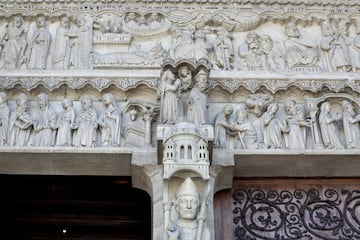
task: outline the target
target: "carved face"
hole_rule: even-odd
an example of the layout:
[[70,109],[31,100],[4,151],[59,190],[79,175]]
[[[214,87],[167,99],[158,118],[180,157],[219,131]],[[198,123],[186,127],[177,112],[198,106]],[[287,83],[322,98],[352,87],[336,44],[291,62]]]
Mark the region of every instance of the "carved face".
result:
[[64,27],[68,28],[70,26],[70,22],[68,17],[63,17],[61,20],[61,25]]
[[247,111],[245,110],[239,110],[237,113],[237,119],[236,119],[238,123],[241,123],[246,119],[247,115]]
[[45,96],[46,95],[39,95],[37,98],[37,102],[40,108],[40,109],[44,110],[48,104],[47,100]]
[[128,14],[127,19],[129,21],[136,21],[136,17],[135,13],[132,12]]
[[289,102],[287,103],[286,104],[285,109],[288,114],[292,114],[295,113],[296,108],[294,103],[293,102]]
[[275,103],[271,103],[273,104],[270,104],[268,108],[268,112],[274,114],[276,113],[278,109],[278,105]]
[[297,27],[295,23],[290,22],[287,26],[286,28],[286,32],[288,37],[299,37],[300,35],[300,34]]
[[22,26],[23,22],[23,20],[20,16],[16,16],[14,19],[14,26],[18,28]]
[[83,98],[85,99],[81,99],[81,105],[84,111],[85,109],[85,111],[89,110],[90,106],[91,108],[91,100],[88,98]]
[[246,38],[246,42],[248,45],[249,49],[258,49],[259,47],[259,39],[258,35],[254,32],[250,32],[250,34],[249,32]]
[[132,109],[129,114],[130,114],[130,119],[133,121],[135,121],[137,117],[137,113],[138,114],[136,109]]
[[267,51],[268,51],[272,50],[273,46],[273,42],[270,36],[266,35],[262,35],[264,36],[261,36],[260,40],[262,48]]
[[72,103],[70,99],[65,99],[62,101],[62,105],[63,109],[67,110],[68,108],[72,106]]
[[226,118],[229,118],[233,112],[233,107],[230,105],[228,105],[224,107],[224,113]]
[[321,110],[326,113],[329,113],[330,111],[330,104],[328,102],[324,102],[321,106]]
[[112,101],[111,97],[108,95],[104,95],[102,100],[104,105],[106,106],[111,105]]
[[160,17],[158,13],[152,13],[150,18],[152,22],[153,21],[159,21],[160,19]]
[[198,83],[196,84],[199,89],[202,90],[206,90],[207,88],[207,79],[206,75],[200,74],[202,75],[197,75],[196,82]]
[[37,27],[40,28],[45,26],[46,24],[45,18],[41,16],[42,17],[38,17],[36,23],[37,23]]
[[180,196],[177,200],[177,204],[176,209],[179,214],[180,218],[188,220],[194,220],[196,217],[198,211],[199,205],[199,199],[194,196]]
[[338,31],[340,35],[342,35],[347,36],[348,34],[348,27],[346,23],[347,22],[340,22],[338,26]]

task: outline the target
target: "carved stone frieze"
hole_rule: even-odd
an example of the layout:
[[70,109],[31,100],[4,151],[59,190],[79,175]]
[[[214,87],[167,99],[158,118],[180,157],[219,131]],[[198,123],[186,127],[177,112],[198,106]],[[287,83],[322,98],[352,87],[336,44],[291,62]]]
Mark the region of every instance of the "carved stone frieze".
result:
[[36,7],[27,10],[9,7],[0,12],[0,37],[1,41],[0,56],[0,69],[5,70],[15,69],[24,70],[86,69],[142,68],[147,69],[160,69],[164,59],[170,58],[174,60],[185,59],[206,59],[210,64],[212,70],[251,72],[304,72],[308,73],[337,72],[358,72],[360,68],[359,17],[358,13],[349,10],[335,14],[331,11],[309,10],[305,8],[299,11],[284,10],[270,11],[260,8],[246,9],[236,8],[224,10],[207,8],[190,10],[173,8],[152,8],[152,6],[137,8],[135,2],[133,8],[121,8],[107,9],[92,7],[82,9],[66,8],[60,10],[55,7],[51,9]]

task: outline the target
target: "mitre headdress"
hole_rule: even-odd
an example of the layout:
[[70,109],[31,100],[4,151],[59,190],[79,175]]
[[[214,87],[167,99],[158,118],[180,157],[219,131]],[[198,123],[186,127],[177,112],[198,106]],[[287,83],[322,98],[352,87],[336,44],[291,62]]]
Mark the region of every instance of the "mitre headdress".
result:
[[199,198],[199,192],[193,181],[192,181],[190,177],[188,177],[182,184],[179,188],[176,193],[176,198],[178,198],[182,196],[193,196],[197,198]]

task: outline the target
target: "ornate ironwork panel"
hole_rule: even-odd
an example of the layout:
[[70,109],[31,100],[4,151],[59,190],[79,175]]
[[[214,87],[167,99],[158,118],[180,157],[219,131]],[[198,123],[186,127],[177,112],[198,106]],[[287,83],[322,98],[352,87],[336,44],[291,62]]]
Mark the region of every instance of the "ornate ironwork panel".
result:
[[233,194],[233,212],[234,216],[233,221],[235,225],[234,235],[236,240],[256,240],[260,239],[273,240],[298,239],[305,240],[315,240],[319,239],[332,240],[351,240],[360,239],[360,190],[344,190],[326,189],[322,190],[314,189],[307,190],[297,189],[293,191],[267,191],[255,189],[237,189]]

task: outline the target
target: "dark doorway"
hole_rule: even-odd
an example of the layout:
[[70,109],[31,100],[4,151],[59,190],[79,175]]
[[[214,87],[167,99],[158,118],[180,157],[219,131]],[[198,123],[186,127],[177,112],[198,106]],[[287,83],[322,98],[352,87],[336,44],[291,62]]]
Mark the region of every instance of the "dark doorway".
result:
[[150,197],[144,192],[131,187],[131,177],[105,177],[83,176],[34,176],[0,175],[1,198],[0,203],[0,219],[1,239],[39,239],[43,240],[47,239],[106,240],[124,239],[129,240],[151,240],[151,210]]

